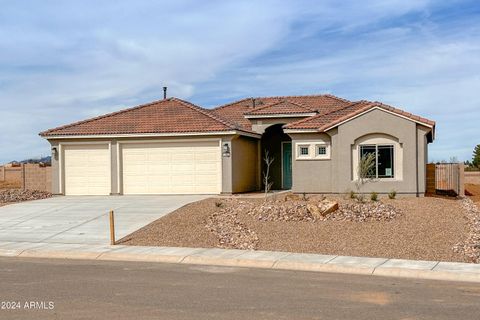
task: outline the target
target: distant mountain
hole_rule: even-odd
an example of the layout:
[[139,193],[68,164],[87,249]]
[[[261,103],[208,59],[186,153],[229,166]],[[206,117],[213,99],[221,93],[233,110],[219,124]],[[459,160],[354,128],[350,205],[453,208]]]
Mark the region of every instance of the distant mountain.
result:
[[24,160],[17,162],[18,161],[13,161],[11,162],[24,163],[41,163],[50,164],[51,162],[51,156],[45,156],[47,157],[37,158],[33,158]]

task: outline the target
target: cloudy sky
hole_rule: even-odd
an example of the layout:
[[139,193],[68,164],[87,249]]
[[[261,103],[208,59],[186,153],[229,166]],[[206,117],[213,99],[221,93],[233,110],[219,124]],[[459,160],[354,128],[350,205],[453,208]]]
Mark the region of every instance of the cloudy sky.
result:
[[462,160],[470,159],[474,145],[480,143],[480,8],[478,0],[466,1],[387,0],[369,1],[268,1],[142,1],[100,1],[0,0],[0,163],[49,154],[49,145],[37,135],[44,129],[161,98],[163,85],[169,86],[169,94],[209,108],[236,99],[252,96],[331,93],[352,100],[361,99],[378,100],[437,121],[437,140],[430,147],[430,160],[449,159],[454,156]]

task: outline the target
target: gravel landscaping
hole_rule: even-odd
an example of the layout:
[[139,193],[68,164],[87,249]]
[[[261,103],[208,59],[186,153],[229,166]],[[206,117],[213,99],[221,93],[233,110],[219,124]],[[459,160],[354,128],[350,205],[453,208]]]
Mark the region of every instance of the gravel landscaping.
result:
[[0,189],[0,206],[4,206],[8,204],[26,201],[43,199],[48,198],[52,196],[50,193],[46,192],[33,190],[11,189]]
[[264,202],[263,199],[206,199],[183,207],[120,240],[120,244],[157,246],[214,247],[344,255],[381,257],[426,260],[472,262],[472,258],[463,250],[459,250],[459,244],[466,244],[471,238],[471,224],[465,212],[463,201],[439,198],[420,198],[382,199],[378,202],[369,202],[362,204],[349,199],[329,199],[339,201],[339,210],[324,217],[314,216],[308,206],[321,201],[321,197],[309,197],[309,201],[297,200]]

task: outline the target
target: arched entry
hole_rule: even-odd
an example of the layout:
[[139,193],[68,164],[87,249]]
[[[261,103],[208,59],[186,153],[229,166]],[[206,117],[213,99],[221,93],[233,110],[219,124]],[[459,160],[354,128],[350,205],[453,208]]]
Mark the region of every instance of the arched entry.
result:
[[273,183],[271,189],[273,190],[290,189],[292,184],[292,153],[291,138],[283,131],[282,126],[285,124],[276,124],[267,128],[263,134],[261,140],[262,170],[262,188],[264,187],[263,182],[263,173],[265,170],[265,163],[263,160],[265,156],[265,152],[268,151],[270,157],[274,159],[274,160],[270,168],[270,179]]

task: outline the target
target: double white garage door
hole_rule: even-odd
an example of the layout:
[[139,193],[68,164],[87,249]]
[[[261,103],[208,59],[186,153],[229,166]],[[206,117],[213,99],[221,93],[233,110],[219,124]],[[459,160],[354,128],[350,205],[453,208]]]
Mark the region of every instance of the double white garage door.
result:
[[64,145],[65,195],[105,195],[111,193],[111,186],[112,174],[120,174],[119,182],[121,186],[118,191],[128,194],[215,194],[221,192],[221,164],[220,149],[218,141],[203,141],[199,142],[133,143],[125,143],[119,144],[119,165],[118,170],[112,169],[110,148],[108,144],[87,145]]

